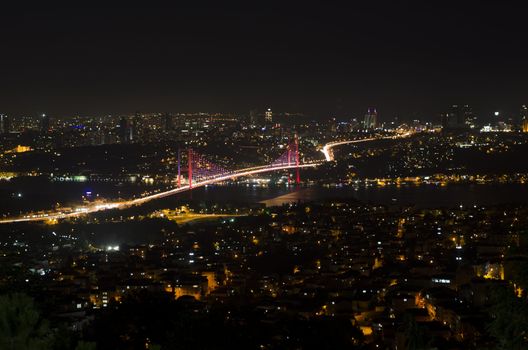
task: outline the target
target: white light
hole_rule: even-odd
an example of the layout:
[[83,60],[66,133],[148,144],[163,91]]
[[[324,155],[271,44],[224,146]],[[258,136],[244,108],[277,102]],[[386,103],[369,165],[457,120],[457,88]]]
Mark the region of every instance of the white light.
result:
[[497,111],[495,112],[494,113],[495,116],[499,116],[500,113]]

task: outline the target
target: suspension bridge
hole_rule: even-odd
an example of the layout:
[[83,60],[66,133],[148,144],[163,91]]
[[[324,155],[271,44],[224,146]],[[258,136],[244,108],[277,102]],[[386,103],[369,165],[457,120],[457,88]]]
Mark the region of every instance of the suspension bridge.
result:
[[[288,182],[295,181],[296,185],[300,183],[300,169],[318,166],[320,161],[304,163],[300,163],[299,144],[296,136],[293,142],[286,146],[286,149],[282,155],[268,165],[245,168],[232,171],[216,164],[203,155],[191,149],[186,149],[186,164],[182,164],[182,152],[178,151],[177,160],[177,170],[176,187],[168,190],[133,199],[113,202],[95,203],[88,205],[76,207],[70,211],[43,212],[25,215],[20,217],[1,219],[0,223],[9,223],[39,221],[50,221],[75,217],[111,209],[123,209],[141,204],[208,185],[233,180],[237,178],[278,171],[288,171]],[[295,179],[290,179],[290,171],[294,171]]]
[[[208,185],[233,180],[237,178],[278,171],[288,171],[288,181],[300,184],[300,168],[313,168],[323,163],[323,161],[317,161],[301,163],[298,138],[296,136],[292,142],[286,146],[286,150],[274,161],[266,165],[234,170],[229,170],[212,162],[205,156],[191,149],[186,149],[186,165],[182,161],[182,152],[178,151],[177,160],[177,170],[176,187],[163,191],[137,198],[112,202],[95,203],[77,207],[69,211],[42,212],[29,214],[14,218],[0,219],[0,224],[37,221],[51,221],[81,216],[86,214],[99,212],[111,209],[123,209],[143,204],[150,201],[170,196]],[[334,161],[332,148],[341,145],[355,143],[360,143],[383,139],[395,139],[410,136],[411,132],[394,136],[382,137],[376,137],[353,140],[338,141],[327,143],[321,150],[325,157],[325,161]],[[292,170],[295,174],[295,179],[289,178]]]

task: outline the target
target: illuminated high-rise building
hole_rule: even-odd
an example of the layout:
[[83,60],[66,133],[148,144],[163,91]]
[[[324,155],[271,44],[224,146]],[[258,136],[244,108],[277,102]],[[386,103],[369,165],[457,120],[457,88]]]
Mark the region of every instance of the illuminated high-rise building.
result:
[[167,113],[163,115],[163,119],[164,129],[165,132],[170,132],[172,129],[173,131],[173,117],[171,114]]
[[40,132],[43,134],[45,134],[49,132],[50,130],[50,119],[49,115],[43,113],[40,119]]
[[521,112],[520,116],[521,120],[521,128],[523,132],[528,133],[528,107],[527,105],[523,105],[521,108]]
[[472,107],[468,105],[464,105],[462,109],[462,120],[458,121],[462,123],[461,125],[466,127],[475,128],[477,119],[474,113],[473,112]]
[[471,106],[467,105],[459,105],[453,104],[449,109],[447,113],[442,114],[442,125],[444,129],[465,129],[469,127],[474,127],[476,122],[476,118],[473,113]]
[[273,113],[271,109],[269,107],[265,112],[265,122],[268,123],[272,123],[273,121]]
[[377,128],[378,124],[378,116],[376,108],[368,108],[367,112],[364,117],[364,121],[363,125],[365,129],[373,129]]
[[10,133],[10,120],[8,116],[3,114],[0,114],[0,134]]
[[520,111],[520,118],[521,120],[528,119],[528,106],[526,105],[522,105]]
[[121,143],[127,143],[131,141],[131,127],[129,122],[126,117],[122,117],[120,120],[119,125],[119,136]]
[[521,108],[521,127],[523,132],[528,133],[528,107],[525,105],[524,104]]
[[457,105],[452,105],[449,110],[449,126],[453,128],[458,128],[464,125],[464,116],[463,111],[461,106]]

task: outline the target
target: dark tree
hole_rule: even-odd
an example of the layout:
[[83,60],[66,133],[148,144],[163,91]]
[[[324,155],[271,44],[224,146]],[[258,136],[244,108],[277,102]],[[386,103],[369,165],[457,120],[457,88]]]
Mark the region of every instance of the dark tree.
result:
[[51,349],[53,338],[48,323],[42,319],[39,312],[35,307],[33,299],[23,294],[0,295],[0,348],[8,350],[40,350]]

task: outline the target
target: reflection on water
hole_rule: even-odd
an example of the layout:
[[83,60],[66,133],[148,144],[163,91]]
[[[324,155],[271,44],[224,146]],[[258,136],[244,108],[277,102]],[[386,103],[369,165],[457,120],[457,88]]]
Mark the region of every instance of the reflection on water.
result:
[[286,203],[302,202],[335,199],[353,199],[368,203],[388,205],[414,205],[418,207],[450,207],[462,205],[486,205],[510,203],[528,203],[528,185],[518,184],[479,185],[455,184],[446,186],[424,185],[417,186],[413,185],[397,187],[386,186],[382,187],[346,187],[330,188],[319,186],[310,187],[282,186],[276,186],[262,187],[231,184],[233,185],[221,185],[198,189],[172,197],[170,201],[176,202],[184,200],[219,203],[262,203],[268,206],[274,206]]
[[[318,186],[313,187],[279,186],[262,187],[242,184],[230,184],[209,186],[169,197],[161,201],[151,202],[152,207],[175,207],[183,202],[192,202],[227,203],[234,204],[263,203],[268,206],[282,205],[284,203],[314,201],[329,199],[354,199],[364,202],[388,205],[415,205],[419,207],[450,207],[462,205],[483,205],[528,202],[528,185],[518,184],[477,185],[455,184],[441,187],[436,185],[367,187],[349,187],[329,188]],[[0,214],[25,212],[40,210],[48,210],[59,204],[63,207],[80,203],[82,199],[89,200],[97,200],[97,198],[128,198],[141,195],[143,191],[150,191],[155,188],[142,185],[125,184],[121,185],[93,183],[52,183],[41,177],[31,179],[18,179],[0,182]]]

